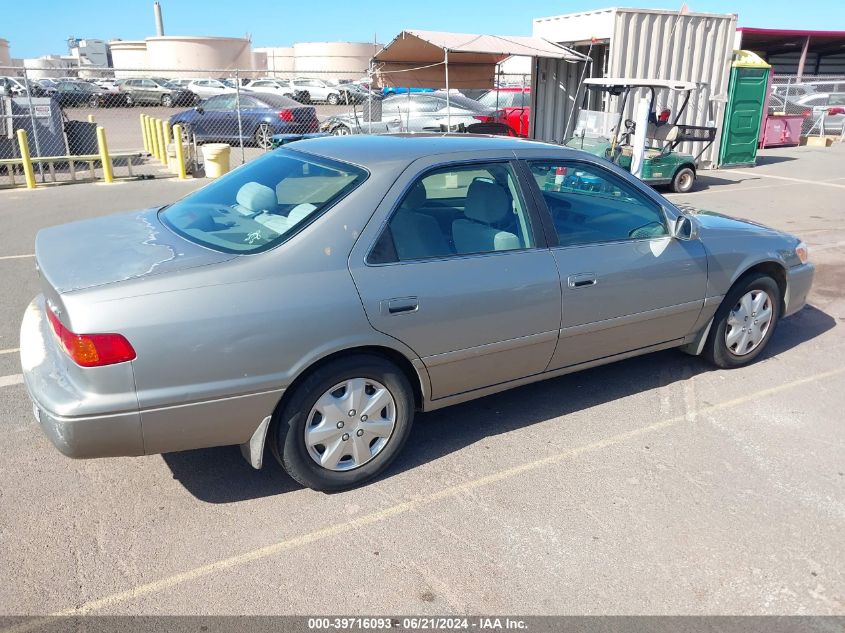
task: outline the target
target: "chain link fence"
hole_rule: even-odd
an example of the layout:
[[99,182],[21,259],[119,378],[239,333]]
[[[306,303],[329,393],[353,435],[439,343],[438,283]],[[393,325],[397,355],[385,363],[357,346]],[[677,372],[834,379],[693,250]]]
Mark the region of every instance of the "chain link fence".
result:
[[779,114],[798,115],[803,117],[801,132],[806,135],[827,134],[841,135],[845,124],[845,74],[816,76],[774,75],[772,82],[772,89],[767,106],[769,114]]
[[37,181],[46,183],[103,178],[104,172],[97,130],[102,128],[115,177],[151,178],[170,177],[177,173],[175,129],[180,135],[188,174],[203,175],[207,157],[239,165],[281,145],[314,134],[348,135],[391,132],[478,131],[528,136],[531,75],[498,75],[498,90],[439,91],[397,88],[379,89],[371,86],[366,75],[350,81],[348,71],[283,72],[140,69],[77,69],[74,76],[67,69],[0,67],[0,186],[20,184],[22,173],[19,129],[25,133]]

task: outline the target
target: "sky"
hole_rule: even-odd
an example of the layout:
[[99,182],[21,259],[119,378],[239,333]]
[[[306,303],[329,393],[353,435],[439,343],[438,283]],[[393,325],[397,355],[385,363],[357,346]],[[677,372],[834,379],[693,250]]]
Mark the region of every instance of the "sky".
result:
[[[371,41],[388,42],[404,28],[530,36],[533,18],[615,6],[678,9],[684,0],[644,0],[628,2],[593,0],[566,1],[540,0],[249,0],[242,2],[227,0],[161,0],[166,35],[252,36],[253,47],[285,46],[304,41]],[[67,53],[66,42],[68,37],[106,39],[141,39],[155,34],[152,0],[42,0],[38,2],[13,1],[4,3],[0,21],[0,37],[9,40],[12,56],[18,58]],[[845,30],[845,9],[839,0],[685,0],[691,11],[739,14],[739,26],[830,30]]]

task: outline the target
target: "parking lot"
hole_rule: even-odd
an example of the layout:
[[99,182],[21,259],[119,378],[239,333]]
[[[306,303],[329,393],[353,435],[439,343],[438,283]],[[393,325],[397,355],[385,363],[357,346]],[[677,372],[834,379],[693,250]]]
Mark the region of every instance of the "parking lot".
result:
[[[164,204],[202,185],[203,181],[158,180],[0,190],[0,460],[0,608],[3,614],[481,614],[845,614],[845,365],[845,204],[845,143],[826,149],[806,147],[763,151],[756,168],[702,173],[694,192],[673,199],[758,221],[802,236],[818,269],[809,307],[782,323],[760,361],[735,371],[714,370],[702,360],[670,350],[528,386],[454,407],[419,415],[406,450],[377,482],[346,493],[324,494],[297,487],[270,458],[263,471],[253,471],[235,446],[137,458],[74,461],[59,455],[37,426],[19,373],[18,328],[26,305],[39,291],[32,253],[35,234],[42,227],[121,210]],[[127,113],[137,121],[138,110],[97,110],[98,122]],[[136,149],[136,144],[111,136],[113,148]]]

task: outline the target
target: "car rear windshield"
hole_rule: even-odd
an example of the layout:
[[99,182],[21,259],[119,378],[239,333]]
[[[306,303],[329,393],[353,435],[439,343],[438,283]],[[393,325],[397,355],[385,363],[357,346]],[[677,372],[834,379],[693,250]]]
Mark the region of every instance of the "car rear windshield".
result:
[[217,251],[241,254],[249,254],[268,250],[282,243],[353,190],[367,178],[367,172],[360,167],[283,149],[266,154],[208,185],[161,211],[159,217],[166,226],[186,239]]

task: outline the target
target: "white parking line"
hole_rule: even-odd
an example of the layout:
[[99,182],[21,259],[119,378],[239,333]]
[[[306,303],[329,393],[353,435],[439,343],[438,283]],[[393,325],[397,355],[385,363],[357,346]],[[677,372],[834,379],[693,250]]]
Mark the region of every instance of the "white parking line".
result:
[[10,349],[6,349],[0,350],[0,355],[9,354],[19,352],[19,348],[8,348]]
[[16,259],[31,258],[36,256],[33,254],[24,254],[22,255],[16,255],[0,256],[0,260],[7,260]]
[[23,378],[22,374],[16,374],[14,375],[0,376],[0,388],[4,387],[11,386],[23,383]]
[[845,184],[836,184],[831,182],[821,181],[817,181],[781,176],[766,174],[739,169],[734,169],[732,172],[746,175],[794,182],[806,184],[832,187],[837,188],[845,188]]
[[429,494],[416,496],[408,500],[359,517],[225,558],[156,580],[97,598],[44,617],[33,618],[6,629],[2,633],[24,633],[35,630],[50,621],[51,617],[83,615],[171,588],[178,585],[274,556],[283,552],[302,547],[398,516],[447,499],[552,465],[576,458],[584,454],[610,447],[635,438],[687,422],[695,417],[734,407],[791,389],[845,373],[845,367],[840,367],[714,404],[670,418],[662,420],[587,444],[558,452],[536,460],[520,464],[471,480],[447,487]]

